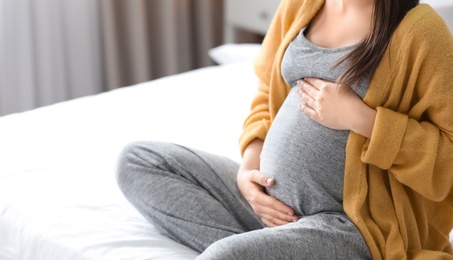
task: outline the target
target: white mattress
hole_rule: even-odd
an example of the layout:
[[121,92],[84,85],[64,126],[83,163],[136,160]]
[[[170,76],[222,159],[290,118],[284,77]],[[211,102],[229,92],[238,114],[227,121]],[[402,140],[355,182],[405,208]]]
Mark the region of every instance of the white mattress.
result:
[[27,112],[0,118],[0,236],[0,259],[31,259],[35,260],[68,259],[193,259],[197,253],[162,236],[126,201],[117,187],[114,178],[115,162],[122,147],[129,142],[136,140],[158,140],[175,142],[220,154],[239,160],[238,139],[244,118],[248,113],[251,100],[256,90],[257,82],[250,62],[246,62],[205,68],[102,94],[61,103]]

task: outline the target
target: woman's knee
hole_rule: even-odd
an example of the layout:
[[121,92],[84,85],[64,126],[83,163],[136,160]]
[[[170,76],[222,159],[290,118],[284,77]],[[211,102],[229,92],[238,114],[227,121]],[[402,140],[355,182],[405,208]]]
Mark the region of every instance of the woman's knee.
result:
[[128,144],[122,149],[120,153],[117,161],[115,174],[116,180],[121,190],[124,192],[126,187],[129,186],[133,173],[137,173],[139,168],[144,166],[146,163],[145,147],[149,145],[144,142],[140,141],[136,141]]
[[248,232],[230,236],[217,241],[209,246],[197,259],[217,259],[221,260],[234,259],[263,259],[267,258],[262,254],[266,251],[266,247],[263,246],[259,238],[258,234],[253,234],[256,232]]
[[222,239],[217,241],[209,246],[197,259],[220,259],[218,260],[227,259],[241,259],[236,257],[241,254],[242,256],[241,251],[243,251],[243,243],[241,243],[235,238],[237,237],[233,235],[233,236]]
[[173,155],[174,144],[161,142],[147,141],[136,141],[126,145],[122,150],[117,161],[116,170],[116,180],[120,188],[125,192],[125,189],[132,185],[137,178],[141,178],[145,175],[150,176],[157,172],[168,171],[168,161]]

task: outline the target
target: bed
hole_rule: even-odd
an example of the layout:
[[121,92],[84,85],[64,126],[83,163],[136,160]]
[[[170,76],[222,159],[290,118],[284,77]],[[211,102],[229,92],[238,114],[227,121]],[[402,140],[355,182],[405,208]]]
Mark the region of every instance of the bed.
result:
[[197,256],[195,252],[162,236],[128,204],[117,187],[114,176],[115,163],[121,148],[133,140],[158,140],[178,143],[224,155],[239,160],[238,137],[258,82],[253,73],[252,62],[244,60],[200,69],[124,88],[101,94],[64,102],[22,113],[6,116],[0,119],[0,214],[0,259],[191,259]]
[[[243,121],[249,111],[250,102],[256,91],[257,80],[253,72],[252,60],[260,45],[242,45],[228,44],[212,50],[211,55],[220,65],[203,68],[100,94],[64,102],[0,118],[0,237],[0,260],[101,259],[194,259],[198,253],[163,236],[128,203],[117,187],[114,176],[116,160],[121,150],[127,143],[138,140],[153,140],[173,142],[240,160],[238,141]],[[443,6],[451,14],[452,4]]]

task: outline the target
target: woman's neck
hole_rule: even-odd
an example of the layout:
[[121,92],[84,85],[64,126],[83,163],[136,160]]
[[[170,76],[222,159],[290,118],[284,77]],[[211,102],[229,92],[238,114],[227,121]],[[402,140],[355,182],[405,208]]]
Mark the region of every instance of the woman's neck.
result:
[[374,4],[375,0],[326,0],[326,6],[327,4],[335,6],[335,9],[342,10],[346,10],[351,8],[356,9],[363,9],[365,10],[371,7],[372,8]]
[[371,30],[372,15],[374,4],[374,0],[326,0],[325,4],[311,22],[305,36],[316,45],[329,48],[342,47],[357,44],[368,36]]

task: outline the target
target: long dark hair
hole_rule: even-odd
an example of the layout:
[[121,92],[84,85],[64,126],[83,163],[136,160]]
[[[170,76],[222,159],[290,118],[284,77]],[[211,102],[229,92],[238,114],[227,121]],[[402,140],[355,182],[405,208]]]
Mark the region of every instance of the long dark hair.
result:
[[339,61],[337,65],[347,60],[350,64],[349,68],[341,75],[338,81],[340,83],[347,86],[352,86],[357,85],[362,77],[369,71],[374,72],[381,60],[389,43],[393,33],[407,12],[419,4],[419,0],[375,0],[373,12],[372,29],[370,35],[366,38],[352,51],[349,54]]

